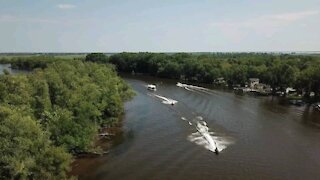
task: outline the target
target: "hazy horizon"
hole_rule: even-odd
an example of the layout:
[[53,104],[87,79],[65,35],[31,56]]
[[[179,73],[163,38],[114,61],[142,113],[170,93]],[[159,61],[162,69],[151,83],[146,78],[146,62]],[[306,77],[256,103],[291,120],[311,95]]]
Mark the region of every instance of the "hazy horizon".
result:
[[50,1],[46,0],[40,2],[32,0],[23,2],[16,0],[8,1],[0,0],[0,53],[36,53],[40,52],[51,53],[124,52],[315,52],[320,51],[320,7],[320,1],[315,0],[297,1],[282,0],[260,1],[247,0],[239,1],[224,1],[218,0],[212,1],[206,0],[194,1],[188,0],[160,1],[153,1],[139,0],[135,1],[67,0]]
[[29,51],[31,52],[0,52],[0,54],[80,54],[99,53],[109,54],[126,53],[167,53],[171,54],[178,53],[188,53],[195,54],[200,53],[198,54],[205,53],[203,54],[226,53],[276,53],[282,53],[284,54],[289,53],[293,53],[300,54],[298,53],[305,54],[320,54],[320,51],[213,51],[209,52],[185,51],[175,51],[168,52],[170,51],[165,52],[159,51],[124,51],[112,52],[96,51],[92,51],[84,52],[86,51],[78,52],[62,52],[64,51],[56,52],[52,52],[54,51],[49,52],[39,51],[40,52],[33,51],[35,52]]

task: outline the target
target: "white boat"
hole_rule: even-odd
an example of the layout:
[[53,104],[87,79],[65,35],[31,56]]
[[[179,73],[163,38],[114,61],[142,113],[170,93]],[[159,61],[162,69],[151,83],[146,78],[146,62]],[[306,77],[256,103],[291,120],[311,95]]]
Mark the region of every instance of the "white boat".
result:
[[150,84],[148,86],[147,84],[147,89],[152,91],[156,91],[156,85]]

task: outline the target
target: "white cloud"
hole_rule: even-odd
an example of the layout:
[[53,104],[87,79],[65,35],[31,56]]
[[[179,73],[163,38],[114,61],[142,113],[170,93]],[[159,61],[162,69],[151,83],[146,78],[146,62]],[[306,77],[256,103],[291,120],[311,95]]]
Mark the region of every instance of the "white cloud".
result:
[[76,7],[75,5],[71,4],[59,4],[56,6],[60,9],[72,9]]
[[285,21],[290,22],[306,18],[306,17],[316,15],[320,13],[317,11],[305,11],[303,12],[289,13],[281,14],[266,16],[265,18],[271,19],[279,21]]
[[55,20],[51,19],[41,18],[23,17],[14,16],[10,15],[0,15],[0,22],[20,22],[37,23],[60,23],[60,21]]
[[85,18],[79,19],[57,19],[42,17],[29,17],[17,16],[6,14],[1,15],[0,13],[0,23],[34,23],[51,24],[70,25],[78,25],[92,23],[97,23],[92,19]]
[[239,42],[247,36],[248,34],[253,32],[260,35],[267,37],[271,37],[282,28],[293,23],[304,19],[308,17],[318,15],[320,11],[304,11],[302,12],[288,13],[268,15],[265,15],[241,21],[225,21],[213,23],[212,26],[221,30],[224,35],[229,38],[236,42]]
[[9,15],[0,15],[0,22],[10,22],[17,21],[17,18],[15,16]]

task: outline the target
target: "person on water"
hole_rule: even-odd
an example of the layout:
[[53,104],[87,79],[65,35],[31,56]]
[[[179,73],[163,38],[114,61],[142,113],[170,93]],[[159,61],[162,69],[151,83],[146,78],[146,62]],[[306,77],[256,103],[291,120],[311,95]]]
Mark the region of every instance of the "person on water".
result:
[[217,147],[216,146],[215,152],[218,156],[219,152],[219,151]]
[[218,156],[219,153],[219,150],[218,150],[216,142],[214,140],[215,148],[216,146],[215,151],[215,152]]

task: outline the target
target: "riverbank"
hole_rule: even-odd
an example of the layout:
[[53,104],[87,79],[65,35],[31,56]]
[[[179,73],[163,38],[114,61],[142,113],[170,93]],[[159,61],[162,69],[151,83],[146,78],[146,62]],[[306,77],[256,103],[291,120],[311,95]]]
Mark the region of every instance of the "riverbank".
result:
[[121,121],[114,126],[110,127],[102,128],[97,135],[97,138],[93,146],[99,150],[96,152],[91,153],[79,154],[74,156],[74,160],[71,164],[71,171],[67,174],[70,176],[81,176],[83,177],[89,171],[90,171],[98,165],[99,160],[107,158],[108,155],[110,151],[119,141],[119,139],[122,139],[123,132],[122,125],[122,121]]
[[222,84],[228,84],[229,87],[238,86],[253,88],[264,93],[268,93],[271,89],[282,92],[290,87],[296,89],[298,93],[307,92],[306,96],[312,96],[308,93],[312,92],[315,99],[319,100],[320,96],[320,91],[319,87],[320,77],[318,72],[320,71],[320,56],[297,55],[291,54],[278,54],[256,53],[215,53],[198,55],[189,53],[164,54],[158,53],[144,53],[121,53],[113,55],[108,59],[102,59],[101,62],[111,63],[115,65],[120,72],[149,74],[156,77],[162,77],[180,80],[188,80],[191,82],[199,82],[211,84],[215,83]]
[[[149,74],[145,74],[139,73],[140,74],[123,73],[119,73],[119,75],[123,78],[129,78],[145,80],[150,81],[157,86],[162,84],[164,81],[172,83],[176,83],[179,82],[183,83],[202,87],[214,90],[225,91],[223,92],[233,93],[240,96],[262,97],[269,97],[273,98],[274,97],[279,99],[279,104],[286,105],[293,105],[298,106],[309,105],[313,105],[318,102],[316,99],[307,98],[302,96],[295,96],[297,97],[289,96],[280,96],[277,94],[271,94],[249,93],[240,93],[235,88],[227,86],[212,84],[205,83],[201,83],[193,81],[182,80],[169,78],[155,77]],[[300,101],[295,101],[298,100]]]

